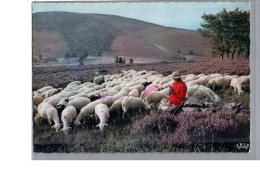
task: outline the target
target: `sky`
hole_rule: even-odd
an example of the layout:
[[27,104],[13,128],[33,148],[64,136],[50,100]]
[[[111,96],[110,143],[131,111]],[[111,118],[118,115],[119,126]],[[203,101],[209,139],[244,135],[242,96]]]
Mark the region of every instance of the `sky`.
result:
[[35,2],[32,6],[32,12],[61,11],[83,13],[93,13],[115,15],[136,19],[168,27],[180,28],[184,29],[195,30],[199,29],[201,24],[204,21],[201,17],[204,13],[209,14],[214,14],[226,8],[228,11],[233,10],[238,7],[243,10],[249,10],[250,8],[249,2],[185,2],[155,2],[129,3],[125,2],[115,3],[108,3],[106,2],[100,3],[39,3]]

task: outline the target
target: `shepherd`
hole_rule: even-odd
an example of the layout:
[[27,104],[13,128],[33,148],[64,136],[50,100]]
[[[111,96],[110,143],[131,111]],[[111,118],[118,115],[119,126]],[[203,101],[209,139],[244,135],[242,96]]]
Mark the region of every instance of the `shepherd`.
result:
[[162,99],[160,104],[158,108],[164,112],[166,112],[164,111],[170,112],[174,111],[185,99],[187,90],[187,86],[186,85],[181,79],[181,75],[178,71],[174,71],[170,77],[174,79],[172,86],[170,86],[170,93],[169,97]]

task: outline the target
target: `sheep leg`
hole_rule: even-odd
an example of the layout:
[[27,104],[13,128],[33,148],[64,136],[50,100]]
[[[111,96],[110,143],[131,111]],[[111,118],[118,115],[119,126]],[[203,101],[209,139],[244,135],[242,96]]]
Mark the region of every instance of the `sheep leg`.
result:
[[51,119],[48,117],[47,119],[49,124],[52,125]]

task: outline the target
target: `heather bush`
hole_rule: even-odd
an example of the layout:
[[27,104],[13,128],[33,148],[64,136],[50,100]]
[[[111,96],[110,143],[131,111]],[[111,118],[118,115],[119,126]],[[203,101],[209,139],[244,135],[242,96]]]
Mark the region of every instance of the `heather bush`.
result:
[[194,143],[219,143],[232,142],[231,139],[244,139],[249,138],[249,134],[250,118],[249,114],[242,113],[236,114],[234,112],[226,113],[222,111],[218,111],[217,113],[191,112],[182,112],[178,115],[164,114],[154,111],[154,112],[146,116],[141,120],[136,121],[133,125],[131,131],[134,134],[141,133],[139,134],[155,133],[159,133],[161,136],[162,143],[165,143],[169,145],[190,145]]

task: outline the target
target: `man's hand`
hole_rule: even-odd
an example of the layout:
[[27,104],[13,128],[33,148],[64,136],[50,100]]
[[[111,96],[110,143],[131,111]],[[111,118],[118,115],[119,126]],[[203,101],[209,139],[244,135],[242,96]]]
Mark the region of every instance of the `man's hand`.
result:
[[170,94],[174,95],[175,93],[173,88],[171,86],[170,88]]

